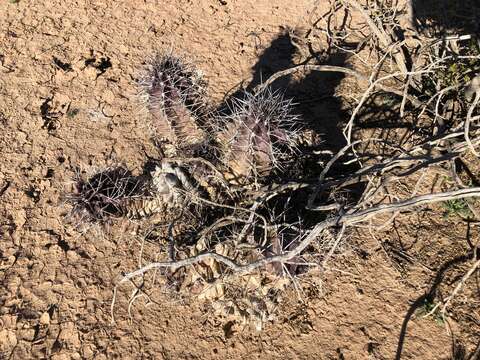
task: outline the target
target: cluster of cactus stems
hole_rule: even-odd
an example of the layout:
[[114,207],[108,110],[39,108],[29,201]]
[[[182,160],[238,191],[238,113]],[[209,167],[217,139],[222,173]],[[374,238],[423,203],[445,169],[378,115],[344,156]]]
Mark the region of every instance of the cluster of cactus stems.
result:
[[67,199],[73,206],[73,212],[83,220],[89,222],[102,222],[111,217],[118,217],[126,215],[124,205],[125,199],[138,197],[140,194],[145,192],[145,187],[141,179],[134,177],[130,171],[121,166],[104,169],[86,180],[82,179],[80,175],[75,181],[73,190],[69,195]]
[[246,93],[243,99],[234,99],[231,108],[231,114],[220,118],[220,128],[217,135],[221,148],[221,163],[226,169],[226,176],[228,180],[235,180],[241,183],[249,182],[253,179],[268,175],[273,168],[282,168],[282,160],[295,152],[299,118],[291,112],[292,105],[291,100],[284,100],[282,94],[272,92],[268,87],[256,94]]
[[149,60],[146,71],[139,81],[140,90],[140,97],[150,115],[153,138],[159,141],[169,141],[176,150],[180,151],[197,146],[206,141],[206,134],[201,127],[201,121],[207,111],[207,103],[205,97],[205,83],[200,72],[190,64],[168,53],[167,55],[156,55]]
[[[144,74],[139,82],[141,100],[146,109],[152,137],[159,146],[171,146],[175,159],[190,158],[202,158],[213,166],[216,174],[221,174],[225,183],[237,186],[261,183],[275,169],[282,169],[284,162],[290,160],[295,153],[299,119],[291,112],[292,104],[290,100],[285,100],[282,94],[266,88],[255,94],[247,93],[240,99],[233,99],[227,114],[213,112],[206,96],[206,84],[198,70],[186,61],[169,53],[156,55],[149,60]],[[73,211],[89,221],[103,222],[112,217],[140,217],[185,205],[185,200],[200,197],[209,197],[208,182],[205,178],[207,171],[173,162],[167,155],[164,159],[160,159],[152,172],[134,177],[125,167],[111,168],[97,173],[88,179],[78,179],[74,190],[68,198],[73,205]]]

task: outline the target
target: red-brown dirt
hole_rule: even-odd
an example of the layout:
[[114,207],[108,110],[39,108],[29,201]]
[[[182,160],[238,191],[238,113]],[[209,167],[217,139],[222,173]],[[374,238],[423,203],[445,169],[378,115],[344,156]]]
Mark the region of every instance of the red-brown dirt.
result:
[[[372,236],[366,231],[352,234],[342,254],[336,258],[334,268],[313,285],[305,278],[304,293],[299,298],[294,289],[289,290],[275,320],[257,334],[248,329],[230,334],[205,306],[194,301],[176,301],[155,288],[148,290],[153,302],[146,306],[143,298],[133,303],[130,320],[127,310],[131,287],[125,285],[119,291],[114,311],[116,323],[112,324],[110,307],[114,288],[123,273],[137,269],[140,246],[132,225],[119,230],[79,232],[66,223],[63,195],[77,168],[90,169],[121,161],[133,169],[140,169],[146,155],[155,156],[155,150],[148,138],[136,97],[135,83],[145,59],[156,49],[171,48],[193,60],[209,81],[209,94],[218,102],[242,81],[250,82],[257,59],[286,28],[295,28],[307,24],[314,1],[216,0],[115,1],[21,1],[0,2],[0,148],[0,358],[105,359],[394,359],[452,359],[452,338],[473,352],[480,321],[477,277],[462,297],[461,305],[467,306],[448,322],[452,326],[420,315],[422,296],[430,290],[436,275],[448,261],[468,253],[465,240],[468,225],[453,218],[443,218],[441,206],[400,217],[396,223]],[[446,268],[446,279],[461,275],[465,259],[459,259],[456,271]],[[270,56],[282,62],[282,46]],[[407,256],[398,255],[398,248],[406,249]],[[145,253],[145,259],[154,259],[155,253]]]

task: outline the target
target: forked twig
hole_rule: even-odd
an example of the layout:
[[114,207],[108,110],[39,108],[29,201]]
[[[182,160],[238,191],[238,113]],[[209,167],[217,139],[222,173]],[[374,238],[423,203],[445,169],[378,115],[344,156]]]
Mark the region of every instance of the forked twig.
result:
[[477,261],[473,263],[468,272],[464,275],[455,288],[451,294],[447,297],[441,310],[442,314],[445,314],[448,306],[452,300],[460,291],[466,282],[475,272],[480,266],[480,260],[477,260]]
[[[369,82],[369,77],[349,68],[329,65],[319,65],[307,64],[305,65],[301,65],[277,72],[270,77],[267,81],[257,86],[254,90],[255,92],[259,92],[269,86],[279,78],[301,71],[335,72],[342,73],[353,76],[360,80]],[[379,82],[374,82],[373,87],[386,92],[392,93],[400,97],[404,96],[404,91],[400,90],[384,85]],[[423,103],[414,97],[407,95],[405,98],[414,105],[419,107],[423,105]]]
[[[476,270],[480,268],[480,260],[476,260],[465,275],[461,279],[458,283],[455,288],[450,295],[446,298],[444,302],[441,310],[442,316],[445,316],[448,306],[456,295],[458,294],[468,279],[474,274]],[[429,317],[437,311],[441,305],[440,301],[426,314],[422,317]]]
[[399,202],[388,204],[381,204],[371,208],[351,213],[342,214],[323,221],[315,226],[293,249],[282,254],[264,258],[245,265],[239,264],[227,257],[211,252],[206,252],[196,256],[176,261],[151,263],[135,271],[126,274],[120,281],[117,286],[135,277],[140,276],[152,269],[159,268],[168,268],[175,270],[181,267],[193,265],[206,260],[213,259],[223,264],[232,270],[236,274],[244,274],[274,262],[284,262],[290,260],[299,254],[327,228],[343,225],[348,226],[367,220],[378,214],[397,211],[404,210],[417,206],[451,200],[473,197],[480,197],[480,187],[475,187],[453,191],[437,193],[419,196]]

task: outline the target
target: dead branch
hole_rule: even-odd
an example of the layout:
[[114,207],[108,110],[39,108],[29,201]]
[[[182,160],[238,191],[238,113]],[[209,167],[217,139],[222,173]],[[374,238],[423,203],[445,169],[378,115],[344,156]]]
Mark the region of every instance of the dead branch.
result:
[[[307,64],[305,65],[301,65],[277,72],[271,76],[267,81],[257,86],[254,90],[256,93],[261,91],[280,78],[301,71],[309,71],[332,72],[338,72],[353,76],[362,81],[370,82],[368,77],[354,70],[347,68],[338,66],[326,65],[317,65]],[[375,82],[373,87],[381,90],[385,92],[392,93],[400,97],[404,97],[404,92],[388,86],[384,85],[379,82]],[[414,97],[407,95],[406,99],[414,105],[419,107],[423,105],[423,103]]]
[[457,285],[451,294],[446,298],[443,306],[441,311],[443,313],[441,314],[445,314],[450,303],[453,299],[460,291],[465,284],[467,280],[471,277],[480,266],[480,260],[476,260],[478,261],[474,262],[468,271],[462,278]]
[[[446,104],[458,95],[466,80],[455,78],[453,84],[436,75],[443,74],[453,61],[469,58],[441,50],[438,42],[430,41],[416,50],[408,49],[405,41],[399,41],[395,31],[398,25],[397,8],[387,9],[376,0],[363,7],[357,0],[334,0],[331,4],[325,31],[328,44],[345,53],[356,56],[365,48],[379,60],[367,70],[359,72],[348,67],[325,65],[304,64],[275,73],[265,82],[254,88],[254,96],[266,90],[279,78],[300,72],[316,71],[339,73],[357,78],[364,88],[361,94],[353,96],[356,102],[344,130],[347,145],[336,154],[329,152],[330,160],[317,160],[323,167],[319,174],[307,172],[313,178],[277,184],[257,181],[251,186],[235,185],[228,181],[221,167],[202,158],[169,158],[161,161],[178,163],[186,168],[195,170],[198,166],[183,166],[189,163],[202,164],[201,170],[209,169],[208,173],[230,196],[230,200],[215,202],[199,193],[185,194],[198,206],[218,210],[221,215],[212,220],[206,228],[197,230],[196,243],[206,244],[211,237],[222,246],[234,242],[236,255],[219,250],[211,251],[211,246],[200,247],[204,252],[186,252],[176,257],[171,255],[169,261],[155,261],[124,275],[114,289],[114,302],[118,286],[152,270],[168,269],[173,272],[179,268],[192,267],[196,271],[196,264],[222,266],[221,281],[253,272],[272,264],[283,267],[287,276],[292,276],[286,264],[314,264],[324,270],[341,242],[348,228],[354,226],[372,227],[374,217],[383,214],[391,215],[385,226],[401,212],[420,206],[451,200],[480,197],[480,187],[467,188],[457,181],[462,189],[418,195],[427,169],[448,176],[453,173],[455,180],[459,179],[455,172],[454,161],[470,150],[478,156],[475,147],[480,145],[480,127],[475,123],[480,117],[472,115],[480,99],[480,91],[468,109],[463,102],[461,115],[454,114],[452,122],[448,117],[452,112]],[[422,138],[415,137],[416,144],[405,146],[403,137],[399,144],[371,137],[355,141],[353,130],[358,127],[356,119],[362,113],[369,98],[379,91],[393,94],[400,99],[400,116],[411,115],[410,110],[415,107],[414,117],[406,116],[406,121],[416,118],[420,126]],[[295,228],[292,219],[274,220],[266,215],[271,204],[276,215],[277,207],[286,213],[291,199],[303,201],[306,196],[308,203],[300,206],[302,212],[299,219],[310,211],[330,211],[327,219],[315,224],[309,224],[305,233],[301,225]],[[357,200],[347,206],[348,201],[336,200],[345,192],[348,185],[367,184]],[[444,303],[443,312],[468,279],[480,266],[478,260],[462,279]],[[255,260],[237,251],[245,245],[254,250],[265,250],[263,259]],[[335,174],[331,167],[355,162],[360,167],[354,172]],[[353,11],[360,13],[363,19],[358,30],[350,27]],[[288,245],[284,246],[284,237],[279,240],[282,229],[294,229],[298,234],[288,236]],[[421,172],[412,192],[403,182]],[[343,25],[338,26],[336,13],[342,7],[344,11]],[[319,21],[309,21],[310,28],[304,38],[310,41],[309,36]],[[291,34],[293,44],[303,55],[302,42],[296,43],[296,35]],[[431,76],[433,84],[424,92],[423,82]],[[355,50],[343,45],[351,42],[351,35],[357,41]],[[400,186],[403,195],[393,192],[391,188]],[[170,225],[169,232],[170,245],[175,245]],[[379,154],[371,152],[377,145],[382,148]],[[278,245],[271,240],[272,231],[277,237]],[[309,257],[322,259],[307,263]],[[245,151],[242,159],[249,160]],[[301,254],[306,262],[297,259]],[[370,63],[361,59],[368,68]],[[231,229],[235,235],[227,235]]]
[[475,92],[475,98],[469,109],[467,114],[467,118],[465,124],[465,139],[470,149],[475,156],[480,157],[480,154],[476,151],[474,146],[471,141],[469,133],[470,133],[470,123],[471,125],[473,111],[477,105],[480,99],[480,91]]
[[[392,41],[386,33],[384,29],[377,26],[368,13],[356,0],[342,0],[360,13],[372,31],[380,42],[383,48],[387,49],[392,46]],[[393,51],[393,56],[398,67],[401,72],[406,75],[407,71],[406,60],[401,51],[395,50],[397,51]]]
[[405,210],[422,205],[441,202],[451,200],[475,197],[480,197],[480,187],[475,187],[453,191],[437,193],[419,196],[395,203],[378,205],[361,211],[355,211],[351,213],[345,213],[323,221],[315,226],[298,244],[295,248],[282,254],[264,258],[245,265],[239,264],[235,262],[231,259],[213,252],[207,252],[182,260],[166,262],[157,262],[151,263],[135,271],[128,273],[120,280],[119,285],[135,277],[140,276],[153,269],[160,268],[169,268],[173,270],[186,266],[191,266],[200,262],[213,259],[223,264],[239,275],[248,273],[265,266],[274,262],[284,262],[290,260],[299,254],[324,231],[329,228],[343,225],[350,226],[367,220],[379,214]]

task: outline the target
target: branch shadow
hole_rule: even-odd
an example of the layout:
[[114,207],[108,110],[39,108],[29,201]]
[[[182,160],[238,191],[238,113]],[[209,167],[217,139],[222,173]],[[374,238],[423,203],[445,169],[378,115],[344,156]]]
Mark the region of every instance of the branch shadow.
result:
[[[292,99],[296,105],[294,111],[301,117],[303,127],[308,130],[312,130],[321,135],[322,148],[338,151],[346,144],[341,128],[345,118],[345,113],[342,109],[342,104],[340,98],[335,96],[335,90],[343,78],[343,74],[321,72],[312,72],[297,81],[290,75],[285,76],[278,79],[270,85],[271,90],[283,92],[285,96]],[[229,104],[235,99],[243,99],[245,92],[252,93],[255,88],[277,72],[291,68],[297,65],[294,60],[296,49],[292,42],[288,32],[282,32],[263,50],[252,69],[252,77],[250,82],[227,96],[217,110],[228,113]],[[337,53],[329,56],[317,64],[345,66],[346,54]]]
[[[299,80],[291,75],[280,78],[271,85],[273,90],[283,91],[298,104],[296,110],[302,119],[302,124],[306,129],[318,134],[318,141],[312,145],[315,150],[330,150],[335,153],[347,145],[342,130],[346,123],[348,116],[343,108],[341,99],[335,95],[344,75],[335,73],[311,72]],[[429,30],[442,35],[452,31],[479,34],[480,1],[474,0],[459,2],[452,0],[413,0],[414,15],[420,31]],[[225,111],[226,106],[235,98],[241,98],[245,91],[250,92],[276,72],[288,69],[294,66],[296,49],[287,33],[281,33],[265,48],[252,68],[252,79],[247,85],[231,94],[225,100],[221,109]],[[400,118],[398,110],[401,98],[390,98],[391,103],[385,102],[379,106],[376,96],[382,96],[378,93],[366,102],[365,109],[360,116],[357,126],[364,129],[380,129],[382,139],[394,138],[398,130],[405,130],[405,137],[400,140],[400,144],[408,141],[409,136],[420,131],[426,134],[431,132],[431,128],[424,128],[420,125]],[[447,261],[438,269],[429,289],[426,293],[420,296],[412,303],[403,320],[398,341],[395,358],[401,360],[409,323],[416,311],[428,302],[433,302],[448,270],[455,266],[464,263],[479,255],[473,250]],[[346,66],[347,54],[333,52],[327,57],[315,63],[321,65]],[[474,353],[468,355],[463,351],[454,349],[453,354],[455,360],[477,359],[480,343]],[[311,162],[311,170],[309,175],[315,176],[321,169],[317,162]],[[332,171],[345,173],[357,169],[332,169]],[[301,149],[307,154],[314,149]],[[304,203],[304,198],[298,204]]]
[[480,1],[476,0],[465,0],[461,1],[455,0],[413,0],[413,14],[417,29],[420,32],[428,31],[436,35],[445,35],[449,33],[470,34],[480,35]]
[[[408,323],[417,310],[427,303],[432,303],[437,295],[438,288],[441,284],[447,271],[457,265],[462,264],[476,257],[476,251],[473,250],[465,254],[460,255],[444,263],[437,272],[428,291],[416,299],[409,308],[403,320],[396,351],[395,360],[401,360],[404,345],[407,334]],[[454,359],[470,359],[465,357],[462,358],[454,357]]]
[[467,354],[467,350],[465,348],[462,344],[453,343],[452,356],[451,360],[479,360],[480,358],[480,340],[475,347],[475,349],[469,354]]

